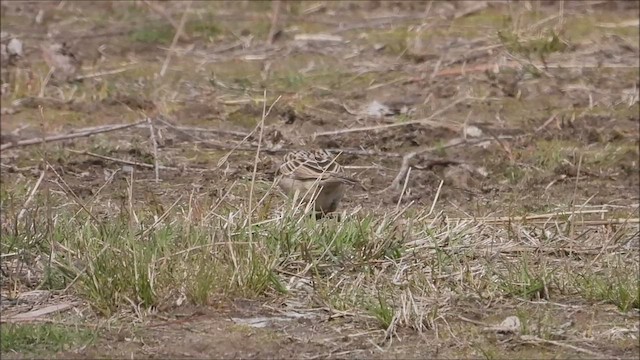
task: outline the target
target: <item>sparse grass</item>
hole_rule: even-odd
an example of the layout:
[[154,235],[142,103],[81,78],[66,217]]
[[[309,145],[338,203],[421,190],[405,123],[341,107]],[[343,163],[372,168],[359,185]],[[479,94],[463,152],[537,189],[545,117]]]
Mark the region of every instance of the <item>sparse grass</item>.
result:
[[[406,241],[428,230],[421,223],[399,227],[392,214],[379,218],[368,215],[356,215],[340,221],[328,218],[320,221],[291,213],[280,219],[255,224],[247,229],[247,216],[242,209],[228,210],[214,217],[182,219],[177,214],[188,210],[169,210],[168,217],[154,227],[151,209],[130,208],[125,200],[121,209],[106,221],[96,223],[84,213],[72,218],[71,213],[59,212],[56,216],[56,226],[51,236],[45,236],[48,222],[40,217],[28,217],[30,226],[18,226],[17,233],[4,231],[3,253],[26,251],[32,254],[50,254],[51,240],[74,252],[56,252],[56,261],[42,270],[49,276],[42,281],[52,288],[65,288],[79,275],[72,287],[99,312],[108,316],[133,303],[144,308],[152,308],[181,295],[194,304],[207,304],[213,297],[226,296],[256,297],[272,292],[286,293],[286,281],[278,270],[294,271],[301,262],[309,265],[309,272],[329,290],[323,298],[345,310],[362,307],[387,327],[394,313],[407,308],[387,301],[400,298],[409,301],[416,298],[435,300],[451,292],[460,294],[471,291],[483,297],[502,295],[534,300],[565,294],[568,274],[556,271],[557,266],[546,265],[546,258],[527,252],[517,261],[486,261],[482,250],[450,251],[445,249],[407,248]],[[612,283],[596,273],[585,274],[573,283],[586,298],[611,301],[625,311],[638,306],[637,283],[624,277]],[[470,223],[458,225],[454,233],[448,228],[430,228],[426,233],[436,244],[446,238],[450,247],[469,246],[477,227]],[[426,309],[405,315],[406,325],[422,323],[431,313]],[[633,262],[621,261],[616,269],[616,274],[633,273]],[[507,237],[499,240],[505,247],[514,242]],[[479,266],[485,269],[482,276],[470,270]],[[408,280],[406,291],[392,284],[404,283]],[[363,295],[377,301],[357,301]],[[9,210],[8,204],[3,202],[3,209]],[[205,216],[206,212],[198,211],[199,216]],[[415,267],[419,258],[422,265]],[[156,212],[156,218],[164,214]]]
[[592,271],[585,271],[584,273],[576,274],[574,279],[581,294],[589,299],[606,302],[617,306],[620,310],[625,312],[635,309],[640,309],[640,281],[638,278],[638,273],[640,269],[637,264],[624,264],[625,259],[614,259],[615,263],[609,267]]
[[156,23],[148,24],[135,30],[130,36],[131,41],[148,44],[156,44],[158,43],[168,45],[174,36],[175,30],[170,24],[164,22],[162,23]]
[[535,269],[529,259],[526,253],[523,257],[516,262],[505,264],[507,271],[497,276],[498,280],[498,287],[502,290],[505,295],[519,297],[530,300],[548,299],[547,291],[548,285],[551,281],[552,273],[547,271],[543,266],[537,265]]
[[0,336],[1,350],[5,355],[11,352],[23,352],[29,354],[45,354],[64,350],[68,350],[74,347],[86,346],[93,342],[96,338],[95,332],[76,327],[45,323],[43,324],[3,324],[0,327]]
[[378,298],[371,300],[368,306],[368,311],[375,317],[379,324],[381,328],[385,330],[389,328],[392,324],[395,316],[395,312],[393,306],[389,304],[385,298],[380,294],[378,294]]
[[222,32],[220,28],[215,24],[215,19],[211,18],[204,18],[202,19],[194,19],[186,23],[185,28],[187,33],[193,36],[203,37],[211,41],[214,37],[218,35]]
[[392,55],[399,55],[406,50],[409,33],[407,27],[399,27],[388,30],[369,32],[367,40],[368,43],[377,44],[381,44],[385,45],[384,52]]
[[568,47],[559,37],[556,33],[552,32],[544,36],[537,38],[524,40],[516,34],[505,31],[498,31],[498,37],[505,47],[511,52],[525,56],[528,59],[539,59],[543,60],[550,54],[557,52],[562,52]]
[[[592,14],[585,14],[578,16],[568,18],[563,28],[564,37],[565,36],[572,41],[584,41],[588,39],[592,40],[601,35],[594,31],[594,27],[603,23],[617,23],[624,20],[632,19],[634,14],[630,13],[628,18],[621,18],[617,16],[612,16],[609,14],[604,14],[599,12],[595,12]],[[637,26],[618,26],[618,27],[607,28],[607,33],[610,33],[627,38],[631,41],[638,41],[639,34]]]

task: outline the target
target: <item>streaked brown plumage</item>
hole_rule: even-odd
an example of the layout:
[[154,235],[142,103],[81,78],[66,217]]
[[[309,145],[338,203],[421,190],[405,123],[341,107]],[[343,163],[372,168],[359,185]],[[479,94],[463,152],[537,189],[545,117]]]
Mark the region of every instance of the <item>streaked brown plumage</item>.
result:
[[278,184],[287,195],[292,196],[298,191],[300,196],[304,196],[304,201],[309,201],[315,198],[314,209],[321,216],[335,211],[343,197],[345,185],[360,184],[357,180],[344,175],[343,169],[335,160],[336,156],[325,150],[306,151],[302,150],[288,153],[284,156],[283,162],[279,168],[280,178]]

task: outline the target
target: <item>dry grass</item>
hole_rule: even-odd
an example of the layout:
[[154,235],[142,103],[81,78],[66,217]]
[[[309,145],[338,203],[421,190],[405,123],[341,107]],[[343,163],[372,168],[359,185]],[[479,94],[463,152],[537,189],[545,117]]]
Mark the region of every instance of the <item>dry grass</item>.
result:
[[[50,23],[73,34],[99,32],[74,38],[85,61],[81,82],[56,83],[38,54],[29,51],[17,66],[3,64],[2,188],[0,192],[2,295],[2,350],[18,357],[34,353],[64,357],[69,349],[85,356],[207,356],[213,351],[200,344],[217,344],[224,357],[439,357],[554,357],[558,356],[637,357],[639,284],[638,149],[637,33],[627,30],[626,11],[570,2],[548,6],[535,3],[458,8],[448,4],[334,3],[276,2],[274,6],[254,3],[104,2],[108,16],[74,2],[26,6],[22,13],[3,9],[3,29],[33,46],[21,14],[43,9]],[[274,164],[284,151],[305,147],[322,147],[342,151],[340,159],[371,191],[351,190],[340,216],[316,220],[305,205],[284,199],[272,185]],[[7,324],[16,315],[51,303],[76,304],[67,313],[32,317],[33,325]],[[381,119],[365,114],[373,99],[397,111]],[[277,317],[300,320],[274,326]],[[145,343],[147,353],[126,346]],[[269,324],[263,329],[240,319]],[[210,314],[209,319],[192,320],[198,313]]]

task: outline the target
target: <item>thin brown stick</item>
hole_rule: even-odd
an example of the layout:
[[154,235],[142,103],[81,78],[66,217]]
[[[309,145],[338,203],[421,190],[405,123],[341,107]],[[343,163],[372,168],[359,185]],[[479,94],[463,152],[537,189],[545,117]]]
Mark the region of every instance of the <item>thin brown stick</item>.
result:
[[505,254],[521,253],[532,252],[548,254],[552,255],[555,254],[578,255],[597,255],[606,251],[610,253],[612,251],[616,251],[616,253],[624,253],[624,251],[619,251],[616,246],[605,247],[605,246],[598,248],[587,248],[583,249],[571,247],[570,248],[560,247],[549,247],[527,246],[517,246],[510,248],[502,249],[498,250],[500,253]]
[[335,33],[333,34],[359,29],[372,28],[391,25],[409,21],[414,20],[418,20],[429,21],[434,19],[432,18],[426,18],[423,13],[417,13],[417,14],[394,16],[385,16],[371,19],[361,23],[356,23],[343,26],[335,27],[337,28],[329,33]]
[[101,133],[111,132],[128,128],[142,124],[146,122],[146,120],[142,120],[135,123],[118,125],[108,128],[103,128],[92,131],[88,131],[86,132],[69,134],[57,135],[42,138],[42,137],[23,140],[13,143],[8,143],[0,145],[0,150],[11,149],[9,148],[18,147],[39,144],[50,142],[66,140],[94,135]]
[[170,61],[178,40],[183,32],[184,26],[186,22],[187,15],[190,9],[192,1],[190,0],[186,2],[186,7],[182,15],[180,22],[173,39],[169,50],[165,59],[162,67],[160,73],[159,72],[160,77],[163,77],[169,65]]
[[154,128],[150,118],[147,118],[147,121],[150,132],[150,137],[153,148],[154,156],[154,164],[155,182],[158,183],[159,181],[159,167],[158,152],[158,148]]
[[43,170],[39,178],[32,189],[31,190],[28,197],[23,206],[17,217],[17,221],[20,221],[26,212],[28,206],[33,199],[41,183],[45,176],[46,172],[47,171]]
[[140,238],[144,238],[147,235],[153,230],[167,217],[169,213],[178,203],[182,198],[181,194],[174,202],[157,220],[148,228],[143,231],[138,235]]
[[396,211],[398,211],[403,197],[405,193],[410,175],[411,171],[411,168],[409,167],[407,172],[406,173],[404,184],[401,192],[396,205]]
[[[256,152],[253,167],[252,177],[250,190],[249,197],[249,207],[248,205],[249,215],[248,219],[249,223],[249,229],[252,229],[251,221],[253,209],[252,206],[254,188],[257,171],[257,165],[258,165],[264,128],[265,119],[268,116],[275,105],[281,98],[281,95],[273,102],[267,110],[266,105],[267,98],[266,97],[267,94],[265,89],[263,99],[263,114],[259,125],[260,127],[258,146]],[[249,232],[249,242],[252,243],[253,242],[252,233],[253,232]]]
[[270,30],[268,35],[267,42],[270,46],[274,43],[276,36],[279,30],[278,29],[279,22],[281,9],[281,0],[273,0],[272,3],[272,8],[271,21]]
[[[142,1],[153,11],[157,13],[166,19],[176,31],[177,33],[180,28],[180,24],[176,22],[175,21],[165,10],[165,9],[158,6],[154,3],[150,1],[146,0]],[[185,33],[181,32],[180,35],[185,41],[190,41],[190,37]]]
[[12,322],[37,321],[41,317],[52,313],[56,313],[65,311],[80,304],[77,302],[65,302],[65,303],[50,305],[40,309],[18,314],[5,319],[5,322]]
[[73,80],[80,80],[99,77],[107,75],[111,75],[120,73],[128,71],[133,69],[135,67],[127,66],[121,68],[99,72],[83,75],[76,76]]
[[185,131],[202,132],[208,132],[225,135],[229,135],[243,137],[248,135],[247,133],[238,131],[227,130],[208,128],[193,127],[181,126],[173,126],[174,129]]
[[410,168],[410,160],[418,154],[418,150],[407,154],[403,157],[400,169],[390,185],[388,187],[381,191],[382,192],[393,189],[395,190],[399,190],[400,182],[404,179]]
[[567,216],[585,214],[595,214],[606,213],[609,211],[605,209],[586,209],[588,210],[576,211],[563,211],[551,213],[540,214],[519,216],[511,217],[513,216],[499,217],[476,218],[477,221],[486,222],[504,222],[521,221],[525,221],[537,219],[548,219],[561,216]]
[[555,120],[557,119],[557,113],[554,113],[540,126],[535,130],[536,133],[541,131],[551,123]]
[[573,345],[553,340],[549,340],[530,335],[521,335],[520,340],[526,343],[534,344],[539,343],[545,343],[550,344],[572,350],[592,356],[595,358],[608,358],[608,356],[602,353],[595,352],[590,350]]
[[[65,149],[68,151],[78,154],[90,156],[114,162],[128,165],[148,168],[153,169],[154,165],[152,164],[144,163],[116,158],[103,155],[97,154],[87,151],[82,151],[71,149]],[[170,166],[158,165],[158,168],[162,170],[181,171],[200,171],[198,172],[214,171],[213,169],[195,168],[190,168],[186,167],[182,168],[174,167]]]
[[161,117],[157,117],[156,120],[164,124],[173,130],[187,137],[189,137],[206,144],[214,147],[218,149],[227,149],[230,147],[227,145],[222,143],[218,143],[208,139],[204,139],[194,134],[191,134],[172,124],[166,120]]
[[[96,200],[101,193],[104,188],[111,183],[115,176],[120,170],[121,169],[117,169],[108,177],[110,178],[106,179],[105,183],[101,185],[98,189],[87,202],[86,205],[89,206]],[[73,220],[78,216],[81,211],[82,210],[78,210],[73,216],[70,220]]]
[[[520,69],[524,66],[516,61],[510,61],[504,64],[486,63],[488,64],[479,64],[471,67],[459,66],[440,70],[434,74],[434,77],[447,76],[454,76],[487,71],[494,69],[497,65],[501,68]],[[639,64],[632,64],[632,65],[608,63],[603,64],[591,63],[551,63],[546,65],[535,62],[529,62],[530,65],[537,67],[546,67],[547,69],[562,68],[611,68],[637,68]]]
[[[46,166],[55,174],[59,181],[56,181],[56,183],[67,195],[71,195],[72,200],[92,218],[96,222],[94,223],[99,223],[98,219],[94,215],[91,211],[89,211],[85,205],[81,200],[75,193],[68,184],[62,177],[48,161]],[[53,247],[52,250],[53,252]]]

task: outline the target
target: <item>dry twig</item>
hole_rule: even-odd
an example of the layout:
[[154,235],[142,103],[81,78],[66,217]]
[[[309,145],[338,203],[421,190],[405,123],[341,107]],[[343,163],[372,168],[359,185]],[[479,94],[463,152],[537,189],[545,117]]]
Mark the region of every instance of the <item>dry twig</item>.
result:
[[155,3],[147,0],[142,1],[153,11],[157,13],[166,19],[176,31],[176,33],[180,33],[179,37],[181,37],[186,41],[190,41],[190,37],[185,33],[180,31],[180,24],[175,21],[166,11]]
[[76,76],[74,79],[76,81],[92,78],[101,77],[107,75],[111,75],[120,73],[131,70],[135,67],[128,66],[120,68],[99,72],[83,75]]
[[582,353],[587,354],[595,358],[599,358],[601,359],[608,358],[608,356],[604,354],[595,352],[590,350],[566,343],[558,341],[553,340],[549,340],[541,338],[531,335],[522,335],[520,338],[521,341],[532,344],[537,344],[542,343],[551,344],[560,347],[573,350]]
[[173,129],[185,131],[202,132],[209,132],[217,134],[227,135],[240,137],[244,137],[250,135],[246,133],[238,131],[227,130],[207,128],[194,127],[180,126],[172,126]]
[[39,144],[50,142],[66,140],[94,135],[96,134],[110,132],[124,129],[136,126],[142,124],[147,121],[145,120],[134,123],[118,125],[106,128],[100,128],[95,130],[84,132],[60,135],[56,135],[48,137],[41,137],[24,140],[3,144],[0,146],[0,150],[11,149],[9,148],[18,147]]
[[[116,158],[98,154],[86,151],[82,151],[71,149],[65,149],[68,151],[78,154],[90,156],[118,163],[134,166],[149,168],[153,169],[155,166],[152,164],[143,163],[121,159]],[[178,171],[182,170],[174,167],[170,167],[159,165],[159,169]]]
[[272,6],[271,23],[270,30],[268,36],[267,42],[270,46],[273,44],[278,33],[279,32],[278,28],[280,16],[281,8],[281,1],[279,0],[272,1]]
[[147,118],[147,121],[150,132],[150,138],[152,143],[154,154],[154,162],[155,182],[159,182],[159,168],[158,153],[158,149],[154,128],[150,118]]
[[17,217],[17,221],[20,221],[26,212],[28,206],[33,199],[41,183],[45,176],[46,172],[43,170],[39,178],[32,189],[31,190],[28,197],[23,206]]
[[177,29],[166,57],[162,67],[160,73],[159,72],[160,77],[163,77],[167,69],[172,55],[175,50],[176,45],[178,40],[182,33],[186,22],[187,15],[190,9],[192,1],[188,0],[185,6],[186,7],[182,15],[180,23]]

